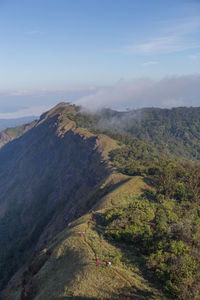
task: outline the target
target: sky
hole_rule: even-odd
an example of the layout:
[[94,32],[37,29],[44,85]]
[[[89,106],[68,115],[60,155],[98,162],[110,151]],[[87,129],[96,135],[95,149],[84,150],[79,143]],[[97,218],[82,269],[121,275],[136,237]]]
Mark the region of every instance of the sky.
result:
[[0,0],[0,118],[9,118],[30,115],[38,115],[61,101],[68,101],[94,108],[106,106],[117,108],[149,106],[163,107],[186,106],[200,106],[200,0],[188,0],[65,0]]

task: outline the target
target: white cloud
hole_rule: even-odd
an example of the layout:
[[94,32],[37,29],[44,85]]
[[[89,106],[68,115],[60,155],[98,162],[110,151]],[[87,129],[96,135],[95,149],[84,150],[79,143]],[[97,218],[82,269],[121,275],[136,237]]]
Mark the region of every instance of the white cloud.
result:
[[37,116],[51,107],[55,105],[60,102],[69,102],[79,98],[96,92],[97,88],[92,86],[80,86],[78,87],[65,87],[67,88],[62,90],[48,89],[24,89],[12,90],[0,89],[0,116],[3,118],[14,118],[33,115]]
[[144,78],[127,82],[123,81],[120,81],[113,86],[100,89],[95,93],[81,98],[74,103],[80,105],[81,105],[91,111],[95,111],[104,107],[118,108],[116,107],[124,108],[128,107],[132,108],[151,107],[164,107],[187,106],[200,106],[200,75],[174,76],[166,77],[158,81]]
[[18,90],[8,91],[7,90],[6,95],[13,96],[23,96],[34,95],[34,92],[31,90],[25,89],[22,89]]
[[198,53],[197,55],[189,55],[188,58],[193,61],[196,61],[199,57]]
[[[196,17],[193,16],[192,18],[183,20],[177,20],[173,22],[170,22],[170,26],[168,21],[165,30],[167,33],[174,34],[174,33],[179,36],[184,36],[189,35],[194,33],[198,33],[200,28],[200,22],[199,17],[200,16]],[[199,7],[200,9],[200,6]]]
[[44,112],[50,109],[53,106],[40,105],[42,106],[34,106],[22,109],[15,112],[7,113],[0,113],[0,119],[6,119],[19,118],[27,116],[39,116]]
[[154,38],[146,42],[138,44],[126,46],[121,49],[123,53],[130,54],[153,55],[154,54],[167,54],[175,52],[179,52],[192,49],[196,49],[200,48],[200,42],[186,41],[183,37],[175,36],[166,36],[162,37]]
[[25,33],[26,35],[31,36],[38,36],[43,34],[43,32],[39,30],[34,29],[26,32]]
[[161,30],[161,34],[158,36],[156,36],[138,43],[131,43],[122,47],[119,51],[125,54],[134,54],[147,55],[162,54],[166,54],[188,50],[192,49],[196,49],[200,48],[200,42],[195,35],[197,34],[200,29],[200,22],[199,18],[194,20],[191,20],[174,24],[170,27],[165,25]]
[[143,62],[143,66],[150,66],[158,64],[158,62],[156,61],[149,61],[144,63]]
[[87,86],[85,87],[68,88],[64,89],[45,89],[47,88],[39,89],[22,89],[10,90],[6,90],[0,89],[0,96],[20,97],[33,96],[40,96],[59,95],[64,95],[68,93],[83,93],[88,92],[88,93],[96,91],[97,88],[93,86]]

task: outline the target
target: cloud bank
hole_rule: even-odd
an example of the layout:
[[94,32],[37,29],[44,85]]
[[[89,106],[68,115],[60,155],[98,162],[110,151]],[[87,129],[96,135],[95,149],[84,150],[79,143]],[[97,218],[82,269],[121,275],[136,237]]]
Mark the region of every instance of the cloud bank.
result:
[[96,88],[90,86],[88,87],[67,88],[64,90],[55,90],[45,89],[35,90],[29,89],[7,90],[0,90],[0,118],[7,119],[12,118],[16,118],[28,116],[38,116],[45,111],[46,111],[60,102],[69,102],[84,96],[88,95],[96,90]]
[[75,104],[80,105],[90,111],[95,111],[104,107],[108,107],[118,109],[152,107],[168,108],[182,106],[200,106],[200,74],[195,75],[175,76],[166,77],[160,80],[144,79],[138,79],[131,81],[119,81],[114,86],[101,88],[93,94],[83,97],[76,101]]
[[34,106],[22,109],[19,110],[15,112],[5,113],[0,113],[0,119],[12,119],[19,118],[27,116],[39,116],[44,112],[50,109],[53,106],[40,105],[42,106]]

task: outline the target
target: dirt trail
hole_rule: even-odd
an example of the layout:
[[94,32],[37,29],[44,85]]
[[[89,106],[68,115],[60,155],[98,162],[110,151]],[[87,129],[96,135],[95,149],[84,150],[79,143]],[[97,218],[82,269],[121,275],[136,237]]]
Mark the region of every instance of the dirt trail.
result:
[[[83,237],[84,244],[85,243],[90,250],[90,252],[92,252],[95,258],[95,260],[97,260],[97,256],[95,251],[92,247],[88,242],[86,238],[86,233],[89,228],[89,223],[91,223],[90,219],[87,223],[87,227],[85,231],[85,234],[81,237]],[[117,269],[113,267],[111,268],[114,273],[124,281],[130,286],[132,286],[132,284],[122,273],[117,270],[115,270]]]
[[123,274],[116,270],[117,269],[112,268],[112,271],[117,275],[124,281],[127,283],[128,283],[129,286],[132,286],[132,284]]
[[85,231],[85,234],[81,237],[83,237],[84,244],[85,243],[90,250],[90,252],[92,252],[95,258],[96,259],[97,259],[96,252],[95,251],[92,247],[87,241],[86,237],[86,233],[89,228],[89,220],[87,223],[87,227]]

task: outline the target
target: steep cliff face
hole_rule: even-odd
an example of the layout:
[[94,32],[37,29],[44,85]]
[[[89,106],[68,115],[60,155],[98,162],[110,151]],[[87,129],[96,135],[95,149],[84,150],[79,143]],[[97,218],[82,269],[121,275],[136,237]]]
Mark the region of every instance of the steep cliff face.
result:
[[75,123],[67,118],[66,113],[73,113],[74,107],[61,104],[48,113],[43,115],[39,121],[26,133],[17,139],[4,146],[0,151],[0,239],[1,288],[5,285],[10,276],[27,261],[35,251],[44,246],[54,235],[62,230],[70,221],[86,212],[95,203],[92,199],[92,193],[94,193],[110,173],[110,169],[106,161],[106,153],[102,153],[101,144],[106,144],[103,148],[116,146],[114,142],[102,136],[96,136],[83,129],[77,128]]

